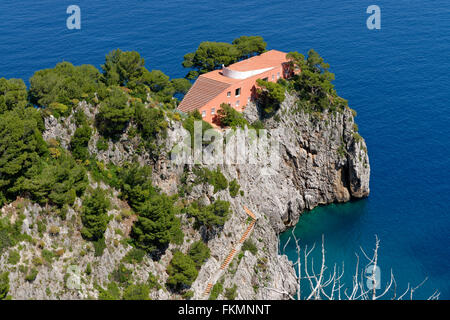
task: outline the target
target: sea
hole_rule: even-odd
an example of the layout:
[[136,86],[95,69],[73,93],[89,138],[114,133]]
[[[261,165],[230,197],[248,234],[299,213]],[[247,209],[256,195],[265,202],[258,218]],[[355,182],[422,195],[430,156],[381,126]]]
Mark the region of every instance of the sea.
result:
[[[319,250],[324,237],[328,271],[335,265],[344,266],[346,283],[349,288],[357,254],[362,258],[362,249],[370,255],[375,245],[375,236],[381,241],[378,256],[382,287],[388,282],[391,272],[395,275],[398,292],[427,280],[414,294],[416,299],[425,299],[438,289],[441,299],[450,299],[450,169],[450,0],[340,0],[248,0],[244,1],[202,0],[135,0],[119,1],[79,0],[23,0],[19,1],[1,1],[0,6],[0,77],[29,79],[36,70],[54,67],[59,61],[69,61],[76,65],[92,64],[99,68],[108,52],[116,48],[138,51],[145,60],[148,69],[159,69],[171,77],[183,77],[188,71],[181,66],[184,54],[194,51],[201,41],[230,41],[242,35],[260,35],[266,40],[269,49],[306,53],[313,47],[331,66],[331,70],[336,76],[334,83],[338,92],[358,114],[356,120],[368,147],[371,169],[370,195],[367,199],[319,207],[302,215],[294,231],[303,249],[315,244]],[[288,230],[280,236],[280,253],[286,254],[293,262],[297,259],[292,240],[285,246],[293,230]],[[81,29],[68,29],[66,23],[71,14],[66,11],[71,4],[80,7]],[[367,8],[375,4],[380,10],[380,29],[369,29],[366,22],[373,12],[367,13]],[[320,250],[313,254],[315,263],[319,264]]]

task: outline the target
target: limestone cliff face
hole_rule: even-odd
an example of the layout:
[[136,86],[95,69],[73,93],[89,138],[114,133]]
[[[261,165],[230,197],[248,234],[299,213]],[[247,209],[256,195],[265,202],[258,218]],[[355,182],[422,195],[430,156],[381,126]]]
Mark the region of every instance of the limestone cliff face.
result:
[[[352,198],[362,198],[369,195],[370,166],[365,142],[355,130],[353,111],[347,108],[343,113],[337,113],[333,114],[325,113],[313,115],[298,110],[295,97],[288,95],[278,112],[279,117],[272,117],[266,124],[266,128],[275,134],[275,138],[280,144],[280,166],[276,175],[254,177],[252,167],[240,167],[240,180],[251,200],[256,205],[254,209],[265,213],[269,217],[276,232],[284,231],[288,227],[294,225],[303,211],[312,209],[319,205],[348,201]],[[250,105],[245,112],[246,117],[251,121],[257,118],[256,105]]]
[[[304,211],[325,204],[348,201],[353,198],[361,198],[369,195],[370,166],[365,141],[355,132],[354,115],[350,109],[334,114],[309,114],[298,110],[295,97],[288,95],[275,116],[264,122],[266,128],[279,143],[279,166],[271,175],[261,175],[258,166],[249,164],[231,165],[220,165],[221,170],[229,181],[236,179],[244,194],[232,197],[227,189],[214,193],[213,186],[206,184],[194,185],[185,197],[188,201],[198,199],[206,205],[219,198],[230,202],[233,213],[222,229],[207,242],[212,254],[202,267],[192,287],[195,299],[202,299],[208,284],[215,280],[220,281],[225,289],[236,287],[237,299],[287,299],[280,291],[295,293],[296,283],[295,272],[291,262],[283,255],[279,255],[279,233],[294,225]],[[79,198],[77,204],[70,212],[66,221],[53,217],[34,204],[27,204],[24,210],[28,223],[25,231],[35,238],[39,238],[36,222],[43,219],[60,228],[60,235],[51,237],[44,233],[43,247],[67,247],[62,256],[53,266],[38,266],[39,274],[34,283],[27,283],[18,268],[11,272],[11,293],[14,298],[63,299],[97,298],[98,292],[93,283],[104,285],[125,254],[132,248],[122,241],[122,234],[128,234],[133,218],[113,219],[109,224],[106,234],[107,249],[102,257],[95,257],[91,244],[83,241],[80,235]],[[180,142],[186,133],[180,122],[170,120],[167,139],[160,141],[165,147],[156,163],[145,154],[137,152],[139,142],[136,138],[130,139],[125,131],[117,143],[109,142],[107,150],[97,151],[98,135],[95,131],[89,145],[89,151],[102,161],[120,164],[126,161],[135,161],[153,167],[153,183],[166,193],[173,194],[177,192],[183,174],[187,174],[188,182],[195,179],[191,165],[177,165],[170,160],[170,152],[175,144]],[[133,270],[136,281],[146,281],[149,271],[157,276],[162,284],[168,278],[165,270],[172,256],[171,249],[175,247],[172,243],[158,263],[146,257],[140,266],[126,265]],[[250,209],[258,218],[248,237],[258,247],[255,254],[248,251],[237,253],[217,280],[220,267],[231,249],[236,246],[249,225],[249,218],[244,210],[244,206]],[[46,120],[45,140],[58,139],[63,147],[69,147],[70,137],[75,129],[70,118],[58,121],[52,117]],[[93,269],[90,275],[82,273],[82,293],[64,289],[64,276],[70,264],[79,264],[83,271],[89,263]],[[194,229],[189,218],[182,216],[182,226],[185,236],[184,243],[176,247],[185,253],[191,244],[205,234]],[[115,217],[120,216],[126,205],[117,198],[117,191],[111,190],[111,196],[116,208],[109,213]],[[151,293],[152,299],[172,299],[181,297],[161,289]],[[246,109],[244,115],[251,123],[258,118],[257,107],[251,103]],[[25,248],[21,254],[21,261],[31,260],[36,249],[30,244],[23,244]],[[78,107],[92,120],[97,109],[82,102]],[[5,255],[0,258],[0,271],[11,268]],[[1,214],[6,216],[8,211],[17,209],[4,207]],[[224,292],[217,298],[226,299]]]
[[[241,260],[235,259],[235,265],[222,277],[225,287],[237,286],[238,297],[244,299],[281,299],[286,297],[278,293],[279,289],[294,293],[296,283],[294,271],[286,256],[280,256],[278,252],[278,234],[296,224],[302,212],[312,209],[317,206],[337,202],[344,202],[354,198],[361,198],[369,195],[370,166],[365,142],[355,130],[354,115],[352,110],[348,108],[341,113],[330,114],[326,113],[313,115],[298,110],[295,96],[288,96],[275,116],[265,122],[265,126],[280,145],[280,159],[279,166],[274,174],[261,175],[258,165],[243,164],[235,165],[224,165],[220,167],[229,180],[237,179],[245,196],[233,198],[226,191],[213,195],[211,189],[195,189],[192,198],[205,198],[209,202],[219,197],[232,203],[234,215],[225,225],[220,237],[214,238],[208,243],[213,255],[204,265],[193,287],[196,293],[195,297],[200,299],[203,290],[244,230],[246,215],[242,207],[248,207],[259,216],[251,238],[258,248],[258,252],[256,256],[247,251]],[[178,172],[173,166],[166,168],[167,161],[163,160],[155,170],[156,175],[165,177],[171,181],[177,181]],[[257,107],[251,103],[246,109],[245,115],[250,122],[258,119]],[[169,192],[171,188],[162,188]],[[175,139],[168,144],[174,144]]]

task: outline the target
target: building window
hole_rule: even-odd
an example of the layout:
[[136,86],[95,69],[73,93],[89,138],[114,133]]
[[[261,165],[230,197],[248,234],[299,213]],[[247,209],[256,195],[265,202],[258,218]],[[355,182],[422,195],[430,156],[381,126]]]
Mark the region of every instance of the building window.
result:
[[211,115],[214,115],[215,113],[215,108],[212,108],[211,111]]
[[268,81],[268,77],[263,78],[262,80],[267,82]]
[[230,91],[228,92],[227,93],[227,97],[231,97],[231,91]]
[[281,78],[280,77],[280,72],[278,72],[277,75],[277,79]]
[[272,75],[272,81],[276,80],[275,79],[275,75],[273,73]]
[[236,107],[239,107],[240,103],[240,102],[238,99],[236,102]]
[[202,117],[205,117],[206,115],[206,111],[202,111]]
[[236,97],[240,96],[241,92],[241,88],[237,88],[235,91],[235,95]]

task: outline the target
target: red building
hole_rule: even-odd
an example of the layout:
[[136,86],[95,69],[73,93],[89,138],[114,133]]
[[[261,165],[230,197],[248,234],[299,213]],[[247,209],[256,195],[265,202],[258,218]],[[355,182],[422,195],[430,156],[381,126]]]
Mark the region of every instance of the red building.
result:
[[288,61],[286,58],[286,53],[275,50],[271,50],[266,52],[223,68],[220,70],[216,70],[200,75],[179,105],[178,109],[183,112],[190,112],[198,109],[204,120],[210,123],[213,123],[214,118],[222,103],[227,103],[239,111],[243,111],[248,102],[250,102],[254,95],[256,87],[256,79],[262,79],[267,81],[276,82],[280,77],[287,78],[290,74]]

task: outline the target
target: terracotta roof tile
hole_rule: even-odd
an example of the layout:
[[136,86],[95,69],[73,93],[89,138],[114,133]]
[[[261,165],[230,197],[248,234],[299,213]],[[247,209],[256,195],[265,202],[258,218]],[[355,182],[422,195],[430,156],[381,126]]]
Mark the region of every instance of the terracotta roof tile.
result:
[[203,75],[201,75],[194,84],[185,96],[178,107],[179,110],[183,112],[189,112],[199,108],[203,106],[222,92],[228,87],[230,86],[230,84],[207,78]]
[[227,67],[230,69],[238,71],[247,71],[261,69],[278,66],[280,65],[280,62],[285,62],[287,61],[286,57],[287,53],[276,50],[270,50],[259,55],[240,61]]

